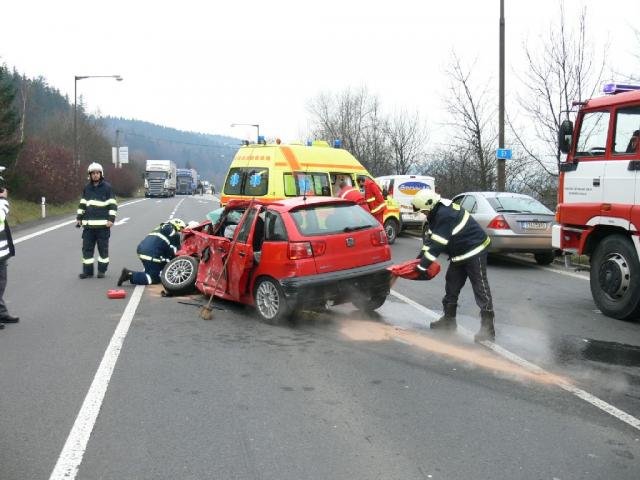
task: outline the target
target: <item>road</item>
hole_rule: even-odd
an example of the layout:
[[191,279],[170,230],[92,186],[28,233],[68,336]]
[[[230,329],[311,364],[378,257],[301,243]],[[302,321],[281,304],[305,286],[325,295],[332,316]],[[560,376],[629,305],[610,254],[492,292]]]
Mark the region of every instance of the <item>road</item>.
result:
[[[527,258],[503,257],[491,261],[488,272],[496,310],[497,341],[493,344],[475,345],[471,339],[479,324],[470,286],[464,288],[459,311],[460,328],[456,334],[433,333],[427,323],[440,314],[445,275],[428,282],[397,281],[391,296],[375,316],[367,318],[347,304],[320,314],[300,312],[291,325],[271,326],[261,323],[250,308],[216,300],[212,320],[204,321],[198,315],[202,297],[162,298],[159,286],[127,288],[126,300],[107,299],[122,267],[138,268],[135,246],[155,225],[173,215],[185,220],[200,219],[217,205],[211,195],[127,201],[119,208],[119,224],[113,228],[110,250],[111,265],[106,279],[79,280],[81,238],[70,217],[49,221],[14,232],[18,256],[10,261],[7,299],[10,311],[22,320],[0,331],[0,479],[330,479],[634,479],[640,471],[640,377],[640,324],[610,320],[595,310],[584,273],[569,272],[560,267],[540,268]],[[404,235],[393,246],[394,261],[415,257],[420,239]]]

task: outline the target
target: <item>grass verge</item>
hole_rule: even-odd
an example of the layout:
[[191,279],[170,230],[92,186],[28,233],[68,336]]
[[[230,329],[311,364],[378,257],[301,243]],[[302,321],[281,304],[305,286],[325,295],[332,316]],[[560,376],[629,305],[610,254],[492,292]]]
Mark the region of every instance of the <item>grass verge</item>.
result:
[[[10,212],[8,217],[10,226],[17,225],[42,218],[42,209],[41,204],[18,199],[9,199],[10,203]],[[74,201],[58,205],[46,205],[46,217],[68,214],[75,214],[78,205],[78,201]]]

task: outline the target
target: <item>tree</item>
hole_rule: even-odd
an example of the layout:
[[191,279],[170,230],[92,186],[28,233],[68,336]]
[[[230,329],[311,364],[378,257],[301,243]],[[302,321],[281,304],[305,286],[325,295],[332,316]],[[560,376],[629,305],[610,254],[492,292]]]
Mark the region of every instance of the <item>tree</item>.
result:
[[7,70],[4,66],[0,66],[0,164],[5,167],[10,168],[15,162],[18,154],[22,145],[19,139],[20,123],[20,117],[14,107],[15,91],[12,84]]
[[402,175],[418,171],[424,160],[424,146],[426,138],[426,130],[421,123],[418,112],[411,116],[404,110],[390,117],[385,126],[385,132],[391,155],[392,166],[394,173]]

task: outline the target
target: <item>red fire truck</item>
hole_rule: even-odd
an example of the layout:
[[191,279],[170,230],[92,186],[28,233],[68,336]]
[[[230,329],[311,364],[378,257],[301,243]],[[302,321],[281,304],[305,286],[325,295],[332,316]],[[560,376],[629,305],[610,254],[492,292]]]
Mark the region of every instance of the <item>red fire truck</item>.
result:
[[562,122],[559,132],[559,148],[567,157],[559,166],[557,221],[552,234],[552,245],[567,252],[590,256],[590,284],[594,301],[603,314],[618,319],[632,319],[640,317],[640,154],[638,147],[640,135],[640,86],[613,84],[606,84],[604,90],[608,95],[583,102],[575,102],[579,107],[575,125],[568,119]]

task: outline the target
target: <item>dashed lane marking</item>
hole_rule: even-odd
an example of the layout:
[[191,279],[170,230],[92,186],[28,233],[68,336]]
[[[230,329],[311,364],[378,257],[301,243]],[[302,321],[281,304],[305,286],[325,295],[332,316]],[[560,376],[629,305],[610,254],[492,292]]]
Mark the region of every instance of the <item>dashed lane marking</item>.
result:
[[137,285],[129,301],[107,348],[71,430],[52,473],[49,480],[73,480],[76,476],[102,404],[108,386],[126,336],[145,288],[143,285]]
[[[561,379],[553,381],[557,386],[599,409],[636,429],[640,431],[640,419],[637,418],[623,411],[601,399]],[[493,342],[487,341],[481,342],[481,344],[503,358],[507,359],[529,371],[538,374],[551,374],[537,365],[528,361]],[[440,318],[439,314],[397,292],[392,289],[391,294],[425,314],[434,319]],[[473,339],[473,333],[459,324],[457,330],[469,339]]]

